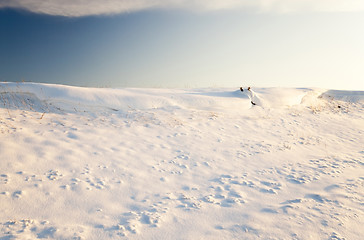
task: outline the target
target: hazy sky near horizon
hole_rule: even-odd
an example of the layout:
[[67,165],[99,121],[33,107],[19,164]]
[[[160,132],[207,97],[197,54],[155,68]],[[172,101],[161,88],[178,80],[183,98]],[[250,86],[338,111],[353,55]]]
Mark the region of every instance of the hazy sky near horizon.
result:
[[45,3],[40,0],[22,0],[6,1],[0,0],[0,81],[31,81],[83,86],[108,87],[229,87],[249,86],[270,87],[318,87],[335,89],[364,90],[364,1],[348,0],[262,0],[258,1],[238,0],[214,0],[210,1],[194,0],[142,0],[138,1],[124,0],[110,0],[106,1],[90,0],[50,0]]

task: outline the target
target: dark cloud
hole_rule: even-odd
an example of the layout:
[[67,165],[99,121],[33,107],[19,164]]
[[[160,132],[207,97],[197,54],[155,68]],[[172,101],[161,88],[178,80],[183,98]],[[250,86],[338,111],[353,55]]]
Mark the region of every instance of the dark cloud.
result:
[[253,0],[187,0],[0,0],[0,8],[18,8],[25,9],[32,12],[53,15],[76,17],[92,15],[100,15],[117,14],[138,11],[148,9],[167,9],[172,8],[202,11],[215,11],[223,9],[247,9],[259,12],[285,12],[308,11],[364,11],[364,1],[352,0]]

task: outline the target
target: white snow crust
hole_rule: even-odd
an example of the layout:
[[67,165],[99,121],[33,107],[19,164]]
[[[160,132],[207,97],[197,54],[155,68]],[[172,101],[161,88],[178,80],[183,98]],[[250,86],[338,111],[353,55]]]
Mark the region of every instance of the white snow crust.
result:
[[301,88],[253,88],[257,105],[253,106],[246,92],[235,89],[114,89],[86,88],[34,83],[0,83],[0,239],[362,239],[364,232],[364,92]]

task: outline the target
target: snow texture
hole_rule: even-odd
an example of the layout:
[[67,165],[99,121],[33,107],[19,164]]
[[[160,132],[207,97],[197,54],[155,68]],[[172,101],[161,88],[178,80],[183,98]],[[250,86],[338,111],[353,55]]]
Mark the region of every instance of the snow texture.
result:
[[254,239],[361,239],[364,234],[364,109],[364,92],[310,89],[253,88],[257,104],[253,107],[246,92],[235,89],[102,89],[31,83],[0,83],[0,239]]

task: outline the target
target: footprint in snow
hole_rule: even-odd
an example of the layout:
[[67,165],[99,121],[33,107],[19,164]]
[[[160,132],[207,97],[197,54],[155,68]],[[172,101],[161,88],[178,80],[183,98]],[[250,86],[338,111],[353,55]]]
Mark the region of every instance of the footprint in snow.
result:
[[68,138],[77,140],[78,138],[78,136],[72,132],[67,132],[67,136]]
[[199,201],[196,197],[191,197],[186,195],[182,193],[177,200],[178,200],[180,204],[177,207],[188,211],[193,210],[199,209],[202,207],[201,203],[200,199]]
[[162,207],[165,203],[157,203],[147,208],[139,207],[135,207],[136,211],[130,211],[122,214],[120,218],[118,223],[110,227],[105,227],[102,225],[95,226],[98,228],[102,228],[106,231],[110,232],[115,235],[120,236],[126,236],[130,234],[137,234],[141,233],[142,229],[147,226],[152,228],[159,227],[162,222],[163,214],[167,212],[168,208]]
[[12,194],[12,197],[16,199],[20,199],[25,193],[24,191],[20,190],[16,191]]
[[49,170],[47,174],[46,175],[48,179],[54,181],[52,180],[57,180],[61,178],[63,175],[57,170]]
[[21,220],[11,220],[1,223],[0,224],[2,231],[5,235],[3,238],[0,237],[0,239],[84,239],[83,236],[85,233],[84,229],[80,227],[76,227],[60,229],[53,225],[53,226],[47,221],[39,221],[32,219],[23,219]]
[[202,201],[207,203],[211,203],[225,207],[231,207],[237,204],[241,204],[245,203],[243,195],[244,190],[240,189],[245,186],[244,181],[241,179],[227,174],[223,174],[219,177],[211,180],[214,184],[208,188],[213,191],[212,194],[202,197]]
[[1,174],[0,177],[0,184],[7,184],[9,182],[9,178],[7,174]]

